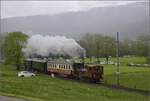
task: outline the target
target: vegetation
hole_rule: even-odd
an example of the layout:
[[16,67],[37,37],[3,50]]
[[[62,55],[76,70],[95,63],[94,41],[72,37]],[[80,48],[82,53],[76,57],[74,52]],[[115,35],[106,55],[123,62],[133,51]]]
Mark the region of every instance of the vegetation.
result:
[[24,46],[27,40],[28,36],[21,32],[9,32],[11,33],[6,33],[6,35],[4,41],[2,45],[2,51],[4,58],[4,63],[7,64],[15,65],[19,71],[20,64],[21,66],[22,60],[24,55],[23,54],[22,49]]
[[[105,57],[107,60],[108,62],[109,56],[115,56],[116,52],[116,39],[113,37],[105,35],[97,34],[91,34],[89,33],[84,36],[83,36],[79,42],[79,43],[82,47],[86,49],[86,53],[87,57],[91,59],[92,56],[96,57]],[[136,37],[134,40],[129,38],[126,38],[122,40],[120,40],[120,43],[119,48],[120,48],[119,52],[119,56],[129,56],[127,55],[134,56],[140,56],[145,57],[146,62],[144,63],[149,63],[150,61],[150,35],[143,35]],[[98,59],[100,58],[96,58]],[[98,61],[100,60],[96,60]]]
[[140,56],[144,56],[148,64],[149,63],[150,65],[150,35],[147,35],[143,36],[139,36],[137,42],[137,49],[141,51],[137,51],[137,52],[139,55]]
[[[36,77],[22,78],[17,77],[18,70],[22,62],[23,58],[22,48],[24,47],[27,40],[28,36],[21,32],[10,32],[12,33],[7,33],[1,45],[4,58],[5,65],[0,64],[0,95],[14,96],[30,100],[37,101],[65,101],[96,101],[100,99],[106,101],[148,101],[148,97],[144,96],[134,93],[125,92],[117,90],[106,88],[101,86],[97,86],[91,85],[84,83],[79,83],[71,81],[64,80],[57,78],[52,78],[48,75],[44,74],[38,74]],[[148,43],[150,39],[150,35],[146,36],[140,36],[135,40],[125,39],[120,42],[120,56],[128,55],[143,56],[141,57],[124,57],[120,58],[120,85],[133,88],[148,90],[149,86],[150,68],[144,67],[130,67],[126,65],[131,62],[144,64],[146,59],[148,64],[149,59],[148,56],[149,48]],[[115,58],[111,58],[108,56],[115,56],[115,38],[108,36],[93,34],[88,34],[82,38],[79,42],[85,49],[87,53],[88,58],[84,58],[86,62],[105,61],[111,61],[115,62]],[[104,82],[110,84],[116,84],[116,69],[115,65],[106,64],[104,67]],[[53,57],[58,57],[60,56],[68,58],[68,56],[63,56],[61,54]],[[51,58],[54,54],[50,54]],[[92,58],[92,56],[96,57],[98,58]],[[17,66],[17,70],[15,69]]]
[[99,34],[91,34],[89,33],[85,35],[79,42],[79,43],[86,51],[87,58],[88,56],[90,59],[90,61],[92,56],[99,57],[106,57],[107,60],[109,57],[110,56],[114,56],[115,54],[115,39],[113,37],[101,35]]
[[[53,59],[57,59],[61,58],[66,59],[70,59],[72,57],[68,55],[58,54],[53,54],[51,53],[47,56]],[[35,58],[33,57],[41,58],[45,58],[45,56],[34,54],[33,54],[29,57],[32,58],[32,57]]]
[[[82,101],[97,101],[98,99],[102,99],[105,101],[136,101],[148,101],[148,97],[147,97],[133,93],[129,93],[121,91],[114,90],[102,87],[90,85],[83,83],[79,83],[70,81],[66,81],[58,78],[52,78],[48,75],[38,74],[38,76],[29,78],[18,78],[17,76],[17,72],[15,69],[15,67],[9,66],[0,65],[1,72],[0,87],[0,94],[5,95],[7,95],[19,97],[36,101],[42,101],[46,100],[53,101],[60,101],[58,100],[64,101],[68,100],[77,101],[75,100]],[[143,58],[139,57],[131,57],[129,58],[122,58],[120,59],[121,63],[120,72],[120,84],[124,86],[140,89],[147,90],[149,89],[149,74],[150,68],[138,67],[129,67],[125,65],[132,60],[134,60],[131,62],[138,63],[143,63],[144,61],[144,56]],[[116,69],[115,66],[111,65],[105,65],[104,67],[104,71],[105,77],[104,75],[105,80],[104,81],[105,83],[114,84],[116,83],[115,73]],[[109,60],[114,61],[115,59],[116,58],[112,58]],[[90,60],[91,59],[86,59],[86,61]],[[105,60],[103,57],[101,60]]]
[[[120,85],[123,86],[131,88],[141,89],[145,90],[149,90],[149,86],[150,68],[139,67],[135,67],[121,66],[120,70],[119,81]],[[107,66],[109,65],[105,66],[104,71],[105,69],[105,77],[104,75],[105,79],[104,82],[110,84],[117,84],[116,73],[115,75],[116,67],[114,66]]]
[[[57,78],[52,78],[48,75],[40,74],[39,73],[36,77],[22,78],[17,77],[17,72],[15,69],[15,67],[3,65],[0,65],[1,72],[0,79],[0,95],[4,95],[17,97],[30,100],[33,101],[77,101],[96,101],[100,100],[107,101],[148,101],[148,97],[134,93],[131,93],[117,90],[106,88],[101,86],[97,86],[84,83],[80,83],[66,80],[64,80]],[[111,68],[107,68],[108,71],[105,71],[106,74],[111,74]],[[133,73],[136,70],[132,70]]]
[[[145,58],[143,57],[124,57],[120,58],[120,85],[123,86],[133,88],[147,90],[149,89],[149,85],[150,69],[149,67],[133,67],[127,66],[127,64],[133,62],[131,63],[139,64],[143,64],[145,62]],[[104,82],[110,84],[117,84],[116,75],[116,66],[114,65],[105,64],[104,67]],[[116,58],[109,58],[109,61],[115,62],[116,60]],[[85,61],[85,62],[89,62],[91,61],[90,58],[86,58]],[[97,61],[97,60],[98,59],[94,58],[93,57],[92,62]],[[101,58],[98,60],[102,61],[105,61],[105,58]]]
[[[134,88],[138,89],[149,90],[150,68],[146,67],[131,67],[126,65],[131,62],[134,63],[141,64],[145,62],[145,61],[144,57],[123,57],[125,58],[120,58],[120,85],[127,87]],[[115,84],[117,83],[116,76],[116,66],[114,65],[104,65],[105,74],[104,78],[105,76],[105,82],[111,84]],[[111,58],[110,61],[115,61],[115,58]]]

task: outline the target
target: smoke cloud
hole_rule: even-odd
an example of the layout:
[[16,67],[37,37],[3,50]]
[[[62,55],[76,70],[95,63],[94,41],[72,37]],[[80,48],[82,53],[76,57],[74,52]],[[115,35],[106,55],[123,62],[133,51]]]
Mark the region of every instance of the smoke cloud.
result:
[[40,55],[43,56],[48,56],[50,54],[60,54],[72,56],[81,56],[81,55],[84,51],[84,50],[75,40],[70,38],[66,38],[65,36],[46,36],[38,35],[34,35],[29,38],[27,43],[26,48],[23,49],[24,52],[26,56],[30,56],[34,54]]

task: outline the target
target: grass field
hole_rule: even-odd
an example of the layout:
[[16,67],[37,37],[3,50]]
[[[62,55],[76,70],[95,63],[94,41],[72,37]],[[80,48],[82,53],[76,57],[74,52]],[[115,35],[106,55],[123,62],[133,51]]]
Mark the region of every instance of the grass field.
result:
[[[150,82],[149,84],[150,76],[150,68],[138,67],[139,68],[135,67],[122,66],[120,69],[120,75],[119,77],[120,85],[127,87],[139,89],[148,90],[150,89],[149,86]],[[105,76],[104,82],[110,84],[117,84],[116,73],[115,75],[116,67],[112,66],[105,65],[105,74],[104,78]]]
[[[134,93],[125,92],[111,89],[99,86],[90,85],[85,83],[81,83],[70,81],[63,80],[58,78],[52,78],[48,75],[40,74],[35,77],[25,78],[18,78],[17,75],[17,71],[12,66],[8,66],[0,65],[0,95],[14,96],[34,101],[148,101],[149,98],[145,96]],[[149,75],[150,68],[146,68],[140,67],[139,68],[133,67],[128,67],[124,65],[129,61],[125,59],[124,61],[126,61],[120,68],[121,73],[120,74],[120,83],[123,85],[130,87],[135,87],[141,89],[145,89],[145,90],[149,89],[148,84],[149,86],[149,79],[148,75]],[[112,83],[112,84],[116,83],[115,76],[115,66],[111,65],[105,65],[104,67],[105,79],[104,81],[108,83]],[[136,62],[140,62],[140,59],[134,58],[137,59]]]
[[[120,80],[120,85],[127,87],[133,88],[146,90],[150,90],[150,68],[144,67],[131,67],[127,66],[127,64],[132,62],[133,63],[140,64],[144,64],[145,62],[145,58],[143,57],[122,57],[124,58],[120,58],[120,77],[119,82]],[[104,82],[110,84],[117,84],[116,75],[116,66],[114,65],[104,65]],[[109,61],[111,61],[115,62],[116,60],[116,58],[110,58]],[[107,59],[103,58],[100,58],[101,61],[105,61]],[[90,61],[88,57],[87,59],[84,60],[87,62],[89,62]],[[96,61],[96,59],[93,59],[93,61]]]
[[[140,64],[141,62],[141,64],[145,63],[145,58],[143,57],[122,57],[118,60],[120,60],[121,65],[126,65],[126,64],[131,62],[134,63]],[[113,58],[109,58],[109,61],[114,61],[115,63],[116,59],[117,58],[111,57]],[[102,61],[106,61],[106,58],[101,58],[98,60]],[[86,62],[90,62],[90,59],[88,58],[85,59]],[[97,61],[97,58],[92,58],[92,61]]]

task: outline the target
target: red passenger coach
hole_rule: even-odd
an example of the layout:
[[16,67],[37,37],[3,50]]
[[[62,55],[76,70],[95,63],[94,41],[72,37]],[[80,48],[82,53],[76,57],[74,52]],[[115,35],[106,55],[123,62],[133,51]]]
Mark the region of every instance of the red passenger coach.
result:
[[73,70],[72,65],[71,63],[63,62],[56,62],[50,61],[52,62],[48,62],[47,66],[47,70],[49,73],[60,74],[67,75],[71,75]]

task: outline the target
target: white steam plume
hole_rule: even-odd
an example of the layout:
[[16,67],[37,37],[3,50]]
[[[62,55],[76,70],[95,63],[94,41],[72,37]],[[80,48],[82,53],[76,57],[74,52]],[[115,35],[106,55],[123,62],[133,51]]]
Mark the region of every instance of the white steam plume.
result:
[[23,49],[23,52],[24,50],[26,56],[31,56],[29,55],[37,54],[43,56],[47,56],[51,53],[52,54],[61,54],[73,56],[81,56],[81,54],[82,54],[84,50],[75,40],[67,38],[63,36],[54,36],[56,37],[50,36],[34,35],[29,38],[27,43],[26,48]]

